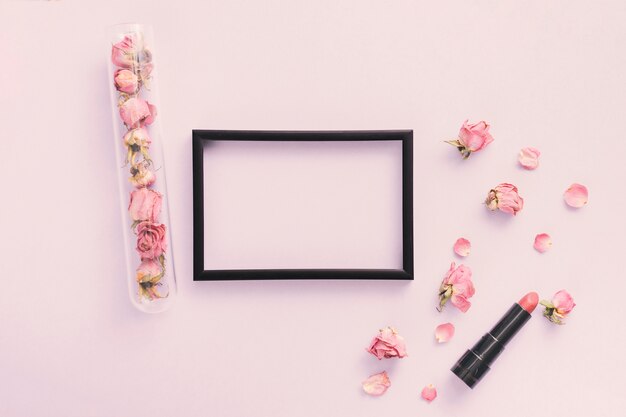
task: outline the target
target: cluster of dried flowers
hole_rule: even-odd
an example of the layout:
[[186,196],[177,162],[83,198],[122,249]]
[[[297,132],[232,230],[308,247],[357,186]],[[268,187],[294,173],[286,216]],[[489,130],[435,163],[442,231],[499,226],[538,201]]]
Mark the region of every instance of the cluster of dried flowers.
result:
[[[472,304],[467,299],[474,295],[474,290],[469,267],[462,265],[455,267],[454,261],[439,288],[439,303],[438,310],[441,311],[448,300],[462,312],[466,312]],[[469,125],[467,119],[462,125],[457,139],[445,142],[454,145],[466,160],[471,153],[480,151],[495,140],[489,132],[490,125],[483,121]],[[498,210],[508,214],[516,215],[524,208],[524,201],[515,185],[507,183],[501,183],[489,191],[485,203],[486,207],[492,211]],[[551,322],[561,324],[563,320],[575,305],[571,296],[566,290],[561,290],[554,296],[552,301],[541,301],[546,308],[544,314]],[[567,205],[574,208],[580,208],[588,203],[588,190],[584,185],[573,183],[564,193],[563,198]],[[540,151],[532,147],[527,147],[520,150],[518,157],[519,164],[526,170],[535,170],[539,164]],[[536,235],[533,247],[542,254],[552,247],[552,237],[544,232]],[[471,249],[471,243],[466,238],[459,238],[455,243],[453,248],[455,253],[462,257],[468,256]],[[450,328],[443,328],[441,324],[436,331],[437,341],[447,340],[451,337]]]
[[156,178],[154,165],[150,155],[151,139],[148,128],[154,121],[157,114],[156,107],[141,97],[142,89],[150,90],[151,74],[153,70],[152,53],[136,33],[125,36],[120,42],[112,45],[111,60],[117,68],[113,75],[113,82],[118,94],[119,115],[126,129],[123,140],[126,156],[126,162],[130,175],[129,180],[134,188],[130,193],[128,211],[132,221],[131,228],[137,238],[136,250],[141,261],[136,269],[136,277],[140,299],[154,300],[168,296],[158,291],[166,270],[165,266],[167,245],[165,225],[159,222],[163,195],[154,189]]
[[[439,301],[437,309],[441,312],[448,301],[462,312],[466,313],[471,306],[470,298],[475,294],[471,268],[462,264],[458,266],[453,261],[439,288]],[[446,142],[456,147],[465,160],[472,154],[482,150],[495,140],[489,132],[490,125],[483,121],[470,125],[466,119],[461,127],[458,138]],[[524,201],[515,185],[507,183],[502,183],[489,190],[485,203],[486,207],[492,211],[498,210],[514,216],[524,208]],[[379,359],[392,358],[402,358],[406,356],[406,343],[393,326],[379,331],[366,350]],[[552,323],[563,324],[563,320],[567,317],[576,305],[571,295],[564,289],[554,295],[550,301],[544,300],[539,303],[545,307],[543,315]],[[372,375],[362,383],[363,390],[368,394],[374,396],[383,395],[391,385],[387,371]],[[567,205],[574,208],[584,207],[588,200],[588,189],[583,185],[574,183],[564,193],[564,200]],[[517,160],[526,171],[538,168],[540,151],[531,147],[521,149]],[[438,343],[445,343],[454,336],[455,328],[452,323],[443,323],[435,328],[435,338]],[[462,236],[454,243],[453,250],[459,257],[467,257],[471,251],[471,242]],[[542,254],[552,246],[551,236],[542,232],[535,237],[534,248]],[[421,390],[421,397],[429,402],[437,398],[437,389],[430,383]]]

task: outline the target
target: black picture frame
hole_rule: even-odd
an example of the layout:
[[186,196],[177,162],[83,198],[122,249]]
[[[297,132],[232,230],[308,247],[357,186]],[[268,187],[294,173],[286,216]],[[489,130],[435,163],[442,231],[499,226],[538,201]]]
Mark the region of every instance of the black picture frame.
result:
[[[413,130],[345,131],[261,131],[239,130],[192,130],[193,207],[193,281],[251,280],[304,279],[311,280],[330,279],[414,280],[413,207]],[[204,263],[204,146],[209,141],[401,141],[402,147],[402,269],[272,269],[206,270]]]

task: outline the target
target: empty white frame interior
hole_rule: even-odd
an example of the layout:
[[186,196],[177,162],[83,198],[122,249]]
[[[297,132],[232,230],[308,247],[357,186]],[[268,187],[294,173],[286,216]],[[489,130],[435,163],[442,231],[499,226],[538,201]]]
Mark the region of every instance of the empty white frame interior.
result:
[[402,269],[402,141],[326,141],[304,142],[276,141],[211,141],[204,145],[204,266],[205,270],[234,269]]

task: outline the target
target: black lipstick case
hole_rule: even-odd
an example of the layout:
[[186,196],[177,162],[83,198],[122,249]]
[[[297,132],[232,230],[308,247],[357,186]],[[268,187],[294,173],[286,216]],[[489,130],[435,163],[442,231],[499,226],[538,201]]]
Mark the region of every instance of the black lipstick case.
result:
[[522,308],[519,304],[515,303],[507,312],[501,320],[470,349],[459,359],[450,370],[461,379],[467,385],[472,388],[487,374],[492,364],[495,360],[502,352],[506,345],[531,317],[531,314]]

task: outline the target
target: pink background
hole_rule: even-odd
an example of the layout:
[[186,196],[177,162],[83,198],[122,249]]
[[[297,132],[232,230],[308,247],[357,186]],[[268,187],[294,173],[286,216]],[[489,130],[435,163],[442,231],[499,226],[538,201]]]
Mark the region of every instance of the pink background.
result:
[[[626,365],[623,294],[626,289],[623,238],[626,206],[623,122],[626,105],[626,4],[622,1],[452,1],[378,0],[148,2],[112,1],[99,4],[62,0],[0,3],[0,171],[2,198],[0,209],[0,415],[5,416],[349,416],[526,416],[530,415],[615,416],[623,414]],[[410,128],[415,130],[415,282],[192,282],[191,128],[242,129],[365,129]],[[106,26],[127,20],[154,24],[160,68],[161,105],[179,296],[173,309],[157,316],[136,312],[127,297],[108,87]],[[522,294],[533,289],[546,298],[563,288],[570,290],[578,304],[566,327],[552,326],[537,313],[474,392],[467,389],[447,370]],[[466,315],[451,309],[435,312],[436,290],[453,257],[452,244],[460,235],[472,240],[473,252],[464,262],[473,269],[477,292]],[[490,120],[495,143],[465,162],[442,140],[453,138],[464,118]],[[363,350],[378,328],[394,324],[407,340],[409,357],[399,361],[378,361]],[[481,203],[489,188],[504,180],[517,184],[527,204],[517,218],[487,212]],[[371,399],[359,391],[362,379],[387,369],[393,384],[385,396]],[[566,208],[560,195],[574,181],[590,187],[590,204],[579,211]],[[527,173],[516,166],[516,154],[522,146],[537,146],[542,152],[540,169]],[[458,335],[447,345],[436,346],[432,329],[446,320],[455,323]],[[554,248],[542,256],[531,248],[535,233],[550,232]],[[429,382],[439,387],[439,398],[429,405],[419,398],[419,390]]]

